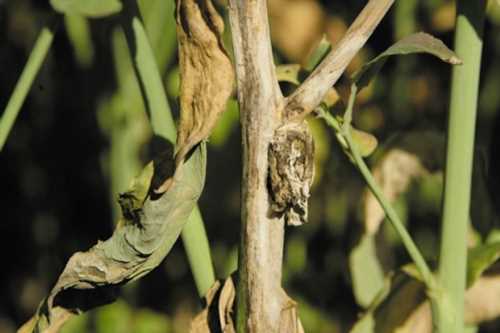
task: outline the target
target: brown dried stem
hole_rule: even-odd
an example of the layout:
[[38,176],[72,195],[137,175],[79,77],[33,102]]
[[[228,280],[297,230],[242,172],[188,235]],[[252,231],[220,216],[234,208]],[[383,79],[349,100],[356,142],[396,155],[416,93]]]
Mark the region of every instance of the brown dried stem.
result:
[[302,119],[314,109],[322,100],[330,87],[332,87],[340,77],[347,66],[356,54],[366,42],[381,20],[385,15],[395,0],[370,0],[349,28],[345,35],[335,46],[326,57],[303,83],[292,95],[287,98],[285,110],[285,117],[289,119]]
[[287,298],[281,287],[281,272],[283,253],[284,231],[284,219],[270,216],[270,200],[267,187],[268,165],[268,149],[276,128],[282,125],[285,115],[285,121],[301,119],[318,105],[327,91],[340,76],[349,62],[363,45],[392,4],[395,0],[370,0],[348,31],[346,35],[306,81],[290,98],[284,100],[277,83],[272,55],[266,4],[266,0],[230,0],[230,19],[235,57],[242,130],[243,160],[242,205],[242,228],[239,264],[239,276],[237,298],[237,331],[242,332],[280,332],[280,318],[287,303]]
[[283,98],[276,79],[269,34],[266,0],[230,0],[230,18],[233,42],[242,128],[243,164],[242,197],[242,226],[239,263],[239,276],[237,300],[237,328],[239,332],[277,332],[279,328],[280,316],[285,300],[281,287],[281,271],[283,252],[284,226],[283,219],[268,216],[270,201],[266,184],[268,165],[268,148],[276,127],[280,124],[279,111],[283,104]]

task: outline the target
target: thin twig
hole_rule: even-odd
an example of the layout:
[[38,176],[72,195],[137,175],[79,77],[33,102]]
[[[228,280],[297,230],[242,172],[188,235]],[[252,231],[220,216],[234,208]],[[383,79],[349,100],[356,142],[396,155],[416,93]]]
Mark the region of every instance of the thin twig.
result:
[[368,167],[364,161],[358,148],[351,135],[351,126],[353,107],[357,92],[357,87],[353,84],[351,87],[351,92],[341,129],[341,133],[345,140],[351,153],[355,163],[358,169],[364,178],[368,186],[383,209],[388,219],[401,239],[409,255],[412,259],[424,282],[431,296],[436,288],[436,282],[434,276],[418,248],[394,209],[385,196],[373,177]]
[[394,0],[370,0],[352,24],[344,36],[321,63],[295,92],[287,98],[285,110],[285,116],[289,119],[303,118],[318,106],[329,88],[333,86],[340,77],[349,63],[365,43],[394,2]]

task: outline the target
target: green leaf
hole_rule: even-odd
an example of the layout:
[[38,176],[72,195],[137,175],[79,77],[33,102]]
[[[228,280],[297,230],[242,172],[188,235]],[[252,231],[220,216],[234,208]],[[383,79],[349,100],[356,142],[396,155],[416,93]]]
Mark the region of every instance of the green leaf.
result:
[[384,64],[388,57],[395,55],[405,55],[419,53],[425,53],[433,55],[444,61],[454,65],[461,64],[461,61],[453,51],[451,50],[441,41],[428,34],[420,32],[408,36],[397,42],[375,58],[367,63],[358,71],[353,75],[352,80],[358,87],[358,91],[365,87],[378,72]]
[[[353,140],[356,144],[359,150],[362,157],[366,157],[370,155],[374,152],[378,145],[378,141],[375,136],[367,132],[356,129],[351,126],[351,132]],[[348,148],[347,143],[340,132],[342,125],[342,120],[335,117],[323,107],[318,107],[316,110],[317,115],[325,121],[336,133],[336,137],[339,142],[349,156]]]
[[351,126],[351,134],[354,141],[358,147],[360,153],[362,157],[366,157],[370,155],[374,152],[378,145],[378,141],[375,136],[367,132],[353,128]]
[[467,287],[469,287],[480,277],[483,272],[500,258],[500,242],[494,242],[481,245],[469,250],[468,254],[467,275]]
[[74,56],[80,66],[84,68],[89,68],[92,64],[94,56],[94,50],[90,28],[88,20],[84,17],[80,15],[71,15],[69,14],[64,17],[65,26],[69,41],[71,42]]
[[373,235],[364,235],[358,244],[351,252],[349,256],[349,264],[353,287],[353,291],[358,304],[366,308],[374,299],[384,285],[384,274],[376,253],[375,240]]
[[293,84],[298,85],[300,84],[299,77],[299,73],[301,68],[299,64],[287,64],[283,65],[280,65],[276,66],[276,72],[277,80],[279,81],[292,83]]
[[122,4],[120,0],[50,0],[50,3],[54,10],[63,14],[76,14],[81,15],[87,17],[97,18],[104,17],[120,12],[122,8]]
[[307,71],[311,72],[325,57],[331,49],[331,45],[326,36],[324,34],[322,38],[312,53],[308,58],[307,62],[304,68]]

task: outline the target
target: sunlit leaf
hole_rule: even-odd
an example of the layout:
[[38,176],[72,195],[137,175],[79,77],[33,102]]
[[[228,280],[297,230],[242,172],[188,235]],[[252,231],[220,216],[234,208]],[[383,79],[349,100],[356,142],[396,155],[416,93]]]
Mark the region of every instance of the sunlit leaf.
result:
[[375,150],[378,144],[378,141],[375,136],[367,132],[353,128],[351,128],[351,134],[354,141],[357,145],[361,156],[366,157],[372,154]]
[[367,63],[358,71],[353,75],[352,80],[357,86],[359,90],[366,86],[370,81],[378,72],[384,64],[388,57],[395,55],[403,55],[419,53],[425,53],[433,55],[444,61],[454,65],[461,64],[461,60],[457,57],[455,53],[448,48],[444,43],[428,34],[420,32],[415,34],[410,35],[402,39],[394,44],[381,54]]
[[57,11],[64,14],[76,14],[81,15],[87,17],[92,17],[96,18],[108,16],[120,12],[122,8],[122,4],[120,0],[50,0],[51,6]]
[[482,273],[500,258],[500,242],[494,242],[481,245],[469,250],[467,260],[468,261],[467,268],[467,286],[471,286],[481,275]]

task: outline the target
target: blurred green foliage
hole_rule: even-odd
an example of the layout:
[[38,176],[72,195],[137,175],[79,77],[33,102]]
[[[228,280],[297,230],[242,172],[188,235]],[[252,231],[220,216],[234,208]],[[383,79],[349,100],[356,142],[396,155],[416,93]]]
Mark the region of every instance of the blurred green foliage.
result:
[[[16,253],[16,263],[5,263],[1,280],[3,299],[0,306],[0,332],[10,332],[28,318],[53,284],[70,254],[109,236],[118,212],[117,195],[128,187],[130,181],[154,152],[151,133],[118,18],[88,19],[69,15],[57,34],[48,60],[37,79],[0,157],[6,198],[3,203],[5,213],[0,230],[7,241],[2,242],[3,254]],[[361,210],[364,184],[331,133],[319,119],[310,118],[310,123],[316,142],[316,174],[310,202],[310,222],[300,228],[287,229],[284,269],[284,286],[299,304],[299,313],[307,332],[345,332],[351,327],[370,295],[361,300],[353,291],[354,281],[349,273],[349,254],[359,241],[363,230]],[[369,161],[374,165],[402,132],[423,130],[445,133],[450,68],[427,56],[391,58],[375,81],[360,93],[355,109],[354,122],[356,127],[374,134],[379,141],[379,148]],[[64,332],[185,332],[190,318],[201,309],[182,246],[179,241],[161,267],[126,291],[118,302],[89,312],[70,321]],[[200,203],[206,225],[217,275],[222,278],[236,269],[239,232],[239,195],[241,170],[238,107],[233,98],[209,141],[207,184]],[[478,193],[490,200],[473,200],[473,211],[490,212],[472,221],[483,240],[498,226],[495,204],[498,208],[500,143],[498,110],[500,103],[500,9],[490,3],[485,36],[484,63],[480,97],[477,142],[486,153],[479,175],[486,180]],[[290,48],[311,48],[325,33],[331,41],[337,41],[365,1],[305,1],[303,16],[287,9],[293,0],[270,0],[269,7],[276,57],[279,63],[304,63]],[[348,69],[349,75],[401,37],[416,31],[430,32],[451,46],[454,11],[453,2],[442,0],[410,1],[399,1]],[[0,1],[0,58],[2,65],[0,100],[5,105],[40,28],[51,15],[49,5],[35,0]],[[408,192],[397,200],[396,206],[428,259],[435,259],[438,239],[442,176],[437,172],[412,184]],[[178,73],[172,0],[140,0],[139,5],[174,115],[178,115]],[[368,255],[377,256],[384,274],[410,261],[393,231],[384,224],[381,232],[370,240]],[[343,79],[336,87],[342,99],[347,100],[349,82]],[[481,327],[479,332],[498,332],[500,323],[496,322]],[[298,32],[282,17],[298,15],[294,20]],[[286,95],[293,90],[292,84],[284,83],[280,86]],[[280,40],[280,29],[285,31],[286,41]],[[381,284],[375,276],[370,283]],[[308,11],[308,6],[322,9]]]

